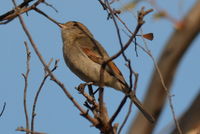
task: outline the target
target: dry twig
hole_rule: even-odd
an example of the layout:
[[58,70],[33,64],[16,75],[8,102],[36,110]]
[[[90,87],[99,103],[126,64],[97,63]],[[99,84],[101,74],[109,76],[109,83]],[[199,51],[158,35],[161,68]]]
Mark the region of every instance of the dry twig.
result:
[[19,127],[15,130],[17,131],[26,132],[27,134],[31,133],[32,134],[47,134],[45,133],[39,132],[35,132],[28,129],[21,127]]
[[6,104],[6,103],[5,101],[2,109],[2,110],[0,114],[0,118],[2,116],[5,110]]
[[[36,112],[35,112],[38,99],[40,93],[45,83],[47,78],[50,76],[48,72],[46,73],[45,74],[45,75],[42,81],[41,82],[41,83],[37,91],[35,96],[34,101],[32,108],[32,112],[31,127],[31,131],[34,131],[34,121],[36,114]],[[54,66],[52,70],[51,68],[51,72],[55,71],[57,67],[58,61],[59,60],[56,60]],[[49,68],[51,61],[52,63],[52,59],[51,59],[48,65]],[[46,72],[45,68],[44,71],[45,72]]]
[[30,69],[30,61],[31,55],[30,57],[30,52],[27,42],[24,42],[26,49],[27,60],[26,61],[26,74],[22,74],[22,75],[24,78],[25,83],[24,90],[24,96],[23,100],[24,108],[26,123],[26,129],[29,129],[29,120],[27,106],[27,102],[26,104],[27,100],[26,102],[27,98],[27,92],[28,84],[28,80]]
[[5,24],[11,21],[17,17],[19,15],[27,12],[34,9],[35,8],[41,3],[45,0],[39,0],[35,2],[35,3],[28,7],[25,6],[30,2],[34,0],[26,0],[28,1],[24,2],[18,6],[15,4],[15,9],[12,10],[0,16],[0,22],[1,22],[0,24]]
[[[164,80],[167,88],[169,89],[170,86],[173,80],[177,67],[186,51],[189,47],[196,36],[199,34],[200,28],[199,21],[200,23],[200,16],[199,11],[200,7],[200,3],[198,0],[195,5],[189,13],[184,17],[183,21],[185,25],[182,29],[176,30],[175,31],[167,43],[158,62],[158,66],[160,70]],[[163,86],[160,80],[160,77],[156,69],[152,77],[152,81],[151,83],[145,97],[144,105],[148,107],[154,114],[156,118],[158,118],[164,105],[166,99],[166,95],[167,95],[165,90],[163,90]],[[155,125],[150,124],[143,119],[141,114],[138,114],[138,115],[131,128],[132,128],[129,133],[136,133],[145,134],[150,133],[152,132]],[[143,124],[143,128],[140,128],[139,124]],[[167,67],[166,65],[167,62]]]
[[[152,11],[153,10],[149,10],[145,11],[142,8],[138,15],[138,24],[135,30],[130,38],[124,46],[123,46],[121,41],[120,46],[121,44],[121,50],[115,55],[110,58],[110,59],[106,60],[101,69],[101,73],[100,78],[101,80],[99,90],[99,104],[90,101],[93,100],[89,97],[92,97],[83,92],[82,94],[87,98],[88,102],[92,103],[94,105],[99,105],[99,116],[95,116],[95,118],[91,117],[88,112],[81,107],[66,89],[63,83],[62,83],[54,76],[53,71],[49,69],[49,67],[44,60],[42,56],[32,38],[21,16],[21,14],[25,12],[25,10],[29,11],[29,9],[33,9],[37,12],[43,15],[58,25],[58,23],[54,20],[49,17],[44,13],[36,7],[41,3],[38,3],[37,2],[43,2],[45,1],[39,0],[33,4],[33,5],[26,8],[22,10],[22,9],[16,7],[16,11],[14,15],[9,19],[12,19],[18,16],[19,19],[23,29],[27,36],[34,50],[44,67],[47,72],[47,74],[44,78],[42,82],[36,95],[35,100],[33,106],[32,117],[31,130],[33,134],[35,111],[35,107],[37,100],[39,94],[42,88],[47,77],[50,76],[53,81],[58,84],[65,94],[80,111],[82,116],[83,116],[93,124],[93,125],[101,130],[101,132],[108,133],[116,133],[117,131],[118,124],[114,124],[112,127],[112,123],[118,114],[125,102],[127,97],[125,97],[119,106],[117,110],[111,118],[112,119],[109,119],[106,106],[105,105],[103,99],[103,94],[104,88],[103,90],[104,84],[103,85],[104,81],[103,75],[105,67],[108,62],[113,60],[122,54],[128,65],[130,72],[130,85],[132,89],[132,74],[134,74],[136,78],[135,77],[134,89],[136,89],[137,85],[137,73],[134,73],[133,69],[132,69],[130,60],[125,56],[124,52],[128,47],[129,46],[139,30],[144,23],[143,18],[145,15]],[[114,15],[118,14],[119,13],[110,8],[106,7],[110,13],[110,15],[116,24]],[[118,33],[119,39],[119,40],[121,40],[120,33]],[[38,4],[34,6],[36,3]],[[117,28],[118,30],[119,32],[119,28]],[[126,118],[125,121],[126,123]]]
[[23,19],[19,13],[18,17],[20,21],[20,23],[31,44],[32,48],[33,46],[34,51],[38,57],[40,61],[43,65],[45,69],[49,74],[51,78],[55,83],[59,85],[59,86],[65,94],[71,101],[75,106],[87,120],[89,120],[94,126],[98,126],[99,122],[99,121],[91,117],[87,112],[87,111],[82,108],[79,104],[68,91],[64,85],[64,84],[59,81],[51,71],[48,66],[38,49],[37,46],[33,40],[30,33],[29,32],[23,20]]

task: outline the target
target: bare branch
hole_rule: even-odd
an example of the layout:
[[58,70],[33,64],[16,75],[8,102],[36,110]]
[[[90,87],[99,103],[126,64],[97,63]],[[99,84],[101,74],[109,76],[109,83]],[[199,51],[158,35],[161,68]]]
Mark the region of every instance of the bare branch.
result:
[[129,109],[128,110],[127,115],[126,115],[124,120],[122,124],[119,129],[118,134],[120,134],[122,130],[125,125],[125,124],[127,121],[131,113],[132,109],[132,104],[134,104],[130,101]]
[[0,114],[0,118],[2,116],[5,110],[6,104],[6,103],[5,101],[2,109],[2,110]]
[[41,3],[45,0],[39,0],[32,5],[28,7],[25,6],[30,2],[34,0],[29,0],[26,2],[24,2],[18,6],[15,4],[15,9],[8,12],[0,16],[0,21],[2,21],[0,24],[5,24],[16,18],[18,15],[25,13],[35,8]]
[[[92,111],[96,119],[97,118],[98,120],[99,116],[99,105],[96,101],[94,97],[94,94],[92,94],[92,96],[88,94],[84,91],[84,89],[86,85],[90,86],[92,86],[90,85],[94,83],[83,83],[85,84],[80,84],[78,88],[76,88],[79,92],[81,94],[85,97],[87,101],[86,101],[84,105]],[[92,106],[91,108],[89,105],[90,103]],[[88,88],[90,88],[89,86]]]
[[88,114],[86,110],[83,109],[79,104],[68,91],[63,83],[60,82],[51,71],[48,67],[48,66],[38,49],[37,46],[33,40],[21,16],[22,15],[18,15],[19,21],[20,19],[20,24],[21,24],[23,29],[29,40],[31,44],[31,45],[33,48],[40,61],[49,74],[51,78],[55,83],[59,85],[59,86],[65,94],[71,101],[75,106],[87,120],[88,120],[95,126],[97,126],[99,123],[99,121],[93,118]]
[[117,33],[119,41],[122,46],[123,46],[120,51],[114,55],[104,63],[107,63],[115,59],[123,53],[128,47],[132,42],[133,40],[136,36],[139,30],[142,26],[144,24],[143,17],[154,10],[151,9],[146,11],[144,11],[144,8],[142,8],[140,12],[138,14],[138,23],[135,29],[135,30],[127,42],[124,46],[121,44],[123,44],[121,40],[120,31],[119,33],[119,28],[117,28],[118,27],[116,23],[116,21],[114,21],[114,22],[117,29]]
[[[15,9],[14,9],[10,11],[9,11],[6,13],[0,16],[0,21],[7,20],[6,18],[11,18],[7,16],[11,16],[11,14],[15,14]],[[22,8],[26,7],[29,3],[33,1],[34,0],[27,0],[25,1],[18,6],[16,7],[18,8]]]
[[[183,28],[174,32],[171,37],[167,43],[165,48],[159,60],[158,65],[164,80],[167,88],[169,89],[170,86],[173,80],[173,77],[178,66],[178,65],[186,51],[191,44],[191,43],[198,34],[200,30],[200,26],[199,24],[200,20],[200,16],[199,12],[200,8],[200,3],[198,0],[195,5],[192,9],[186,16],[183,20],[184,24]],[[155,117],[158,118],[164,105],[166,98],[166,92],[163,88],[163,86],[160,80],[160,77],[156,69],[151,79],[153,79],[152,80],[147,93],[145,97],[144,106],[148,108],[152,113],[154,113]],[[129,134],[133,133],[137,133],[144,134],[151,133],[156,124],[156,123],[152,125],[152,124],[148,123],[142,116],[143,115],[139,114],[138,115],[131,127],[132,128],[129,132]],[[142,129],[139,124],[143,124],[143,125]]]
[[[139,12],[138,11],[138,16],[137,20],[138,22],[134,32],[133,33],[125,45],[123,46],[121,39],[121,37],[119,29],[117,24],[115,20],[114,14],[113,14],[111,9],[107,0],[106,1],[107,6],[108,4],[108,8],[112,16],[112,18],[116,27],[117,31],[118,38],[121,46],[121,50],[116,54],[110,58],[106,60],[103,64],[104,66],[109,62],[113,60],[122,54],[124,58],[128,63],[130,74],[130,80],[131,82],[129,83],[132,83],[132,71],[130,61],[131,60],[127,59],[127,58],[123,52],[125,51],[132,42],[133,40],[136,36],[139,30],[142,26],[144,23],[144,19],[143,21],[144,16],[153,11],[152,9],[151,9],[144,11],[144,7],[143,6]],[[147,119],[151,122],[153,123],[154,122],[154,118],[145,108],[140,102],[137,98],[135,94],[135,92],[133,92],[129,87],[129,93],[126,93],[126,95],[128,95],[134,103],[140,110],[146,118]],[[131,85],[132,87],[132,84]]]
[[26,49],[27,60],[26,61],[26,74],[22,74],[24,78],[25,83],[24,90],[24,98],[23,99],[24,109],[26,121],[26,129],[29,129],[29,120],[27,108],[27,102],[26,104],[27,100],[26,102],[27,96],[27,92],[28,84],[28,80],[30,69],[30,57],[31,59],[30,53],[31,55],[27,42],[24,42]]
[[43,1],[43,3],[50,7],[56,12],[58,12],[58,11],[53,5],[48,3],[45,1]]
[[[49,73],[44,73],[46,74],[43,79],[37,91],[35,96],[34,101],[32,108],[32,112],[31,127],[31,131],[34,131],[34,121],[36,114],[36,112],[35,112],[38,99],[40,93],[45,83],[47,78],[50,76]],[[52,72],[56,70],[58,62],[58,59],[57,61],[56,59],[55,64],[52,70],[50,71]],[[48,65],[49,68],[51,61],[52,63],[52,59],[51,59]],[[45,68],[44,71],[45,72],[46,72]]]
[[19,127],[15,130],[18,131],[25,132],[29,134],[29,133],[34,134],[47,134],[45,133],[39,132],[35,132],[28,129],[21,127]]
[[[200,98],[200,91],[197,96],[195,98],[190,106],[185,113],[181,116],[179,120],[181,128],[184,134],[194,133],[195,134],[199,134],[200,132],[200,115],[199,117],[200,109],[200,104],[199,106]],[[172,132],[172,134],[177,134],[178,132],[177,128],[175,128]]]
[[115,119],[119,113],[126,102],[127,98],[127,96],[125,96],[122,100],[116,111],[111,118],[109,122],[112,123]]
[[165,91],[166,92],[170,107],[174,122],[175,122],[176,126],[179,131],[179,134],[182,134],[182,131],[181,131],[179,123],[177,119],[176,118],[176,117],[173,104],[172,99],[172,94],[171,96],[170,92],[166,86],[165,82],[164,81],[163,77],[157,63],[156,62],[155,58],[152,56],[154,55],[152,55],[150,50],[146,50],[148,51],[145,51],[151,58],[154,64],[154,66],[155,66],[160,78],[161,83]]
[[49,16],[39,9],[38,8],[34,8],[34,10],[48,19],[60,27],[59,24],[61,24]]

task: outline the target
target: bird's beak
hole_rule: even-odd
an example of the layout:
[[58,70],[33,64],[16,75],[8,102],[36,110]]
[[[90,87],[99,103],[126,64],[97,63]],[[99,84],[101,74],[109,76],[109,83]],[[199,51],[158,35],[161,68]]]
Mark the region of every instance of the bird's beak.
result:
[[56,24],[62,29],[65,28],[65,25],[60,23]]

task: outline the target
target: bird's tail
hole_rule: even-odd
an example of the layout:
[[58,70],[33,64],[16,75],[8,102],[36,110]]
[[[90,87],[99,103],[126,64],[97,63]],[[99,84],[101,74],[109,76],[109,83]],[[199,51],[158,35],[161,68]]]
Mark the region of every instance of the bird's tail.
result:
[[151,123],[154,123],[155,119],[154,118],[144,107],[140,101],[139,101],[134,92],[130,92],[128,96],[129,96],[129,97],[132,101],[143,114],[147,120],[148,119]]

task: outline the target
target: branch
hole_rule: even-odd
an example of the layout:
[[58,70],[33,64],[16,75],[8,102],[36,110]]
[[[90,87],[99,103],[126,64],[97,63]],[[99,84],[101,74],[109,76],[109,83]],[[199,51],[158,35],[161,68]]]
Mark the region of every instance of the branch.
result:
[[[31,55],[27,42],[24,42],[26,49],[27,60],[26,63],[26,74],[22,74],[22,75],[24,78],[25,83],[24,90],[24,96],[23,98],[24,100],[23,99],[24,109],[26,121],[26,129],[29,129],[29,121],[27,107],[27,102],[26,104],[27,100],[26,102],[27,97],[27,93],[28,83],[28,78],[30,70],[30,57],[31,59],[30,53]],[[26,133],[28,134],[28,132]]]
[[38,8],[34,8],[35,11],[40,14],[47,18],[47,19],[51,21],[60,27],[60,23],[55,20],[49,16],[39,9]]
[[[200,18],[200,3],[198,0],[197,2],[190,12],[186,16],[183,20],[184,26],[183,28],[174,32],[171,37],[167,43],[165,48],[159,60],[158,65],[158,66],[160,70],[167,87],[169,89],[170,86],[173,80],[174,74],[178,66],[178,65],[186,51],[191,44],[194,39],[198,34],[200,30],[200,24],[199,26]],[[149,86],[148,92],[146,94],[144,102],[144,106],[148,108],[153,115],[154,115],[157,120],[163,108],[166,98],[166,93],[160,80],[160,77],[157,71],[155,71],[151,79],[152,81]],[[139,113],[136,119],[132,124],[130,128],[129,134],[135,133],[144,134],[148,134],[152,132],[156,124],[151,124],[144,119],[140,113]],[[140,124],[143,124],[143,127],[140,126]]]
[[131,100],[130,103],[128,111],[122,124],[119,129],[118,134],[120,134],[124,126],[127,121],[129,116],[130,116],[132,109],[132,104],[133,104]]
[[[120,32],[117,24],[115,18],[114,14],[107,0],[106,1],[107,6],[108,4],[108,10],[110,11],[112,19],[113,19],[115,26],[117,30],[117,33],[119,41],[121,48],[121,50],[116,54],[110,58],[105,61],[102,66],[106,67],[105,66],[106,64],[116,58],[122,54],[122,55],[127,63],[128,63],[128,65],[130,73],[130,83],[131,87],[129,87],[129,93],[127,92],[128,93],[123,92],[127,95],[130,96],[130,95],[132,96],[131,99],[134,103],[140,110],[149,121],[154,122],[154,119],[152,115],[141,105],[139,101],[136,97],[135,92],[133,92],[131,88],[132,88],[132,77],[133,69],[131,67],[131,61],[125,56],[124,52],[132,42],[133,40],[136,36],[138,32],[142,26],[145,22],[144,20],[144,16],[145,16],[154,10],[152,9],[150,9],[145,11],[143,6],[141,9],[138,13],[137,20],[137,25],[134,32],[133,32],[131,36],[127,42],[123,47],[123,44],[121,38]],[[137,77],[137,75],[138,74],[134,73],[135,75]],[[136,77],[136,83],[137,82],[137,78]],[[136,91],[136,89],[133,90]]]
[[49,74],[51,78],[61,89],[69,99],[74,105],[81,113],[81,114],[95,126],[97,126],[99,123],[99,121],[91,117],[87,112],[87,111],[82,108],[79,104],[68,91],[63,83],[59,81],[51,71],[48,66],[38,49],[37,46],[33,40],[30,33],[29,32],[24,22],[22,17],[20,16],[22,15],[18,15],[19,20],[22,27],[31,44],[32,48],[33,46],[34,51],[38,57],[40,61],[43,65],[45,69]]
[[[36,114],[35,109],[36,111],[36,106],[38,99],[40,93],[46,81],[46,79],[51,75],[49,73],[45,73],[45,75],[37,91],[35,96],[34,101],[32,108],[32,112],[31,127],[31,131],[34,131],[34,121]],[[58,62],[58,59],[57,61],[56,59],[55,64],[52,70],[50,71],[52,72],[56,70]],[[52,59],[51,59],[48,65],[49,68],[51,61],[52,63]],[[46,72],[45,68],[44,71],[45,72]]]
[[96,102],[93,91],[91,92],[93,93],[87,94],[84,90],[86,85],[87,85],[89,90],[92,90],[92,87],[91,87],[93,83],[91,82],[87,83],[81,84],[79,86],[74,89],[77,89],[78,90],[80,94],[82,94],[86,99],[86,101],[84,105],[93,112],[95,118],[99,119],[99,104]]
[[[192,132],[193,133],[198,134],[200,131],[200,115],[199,117],[200,109],[200,103],[199,105],[200,99],[200,91],[199,93],[193,101],[191,105],[187,110],[181,117],[179,120],[181,128],[184,134],[188,134]],[[173,134],[177,134],[178,132],[177,128],[176,130],[175,128],[172,133]]]
[[5,101],[2,109],[2,110],[0,114],[0,118],[2,116],[5,110],[6,104],[6,103]]
[[[146,11],[144,11],[144,8],[142,8],[140,12],[138,14],[138,22],[134,32],[133,33],[125,45],[121,45],[123,46],[119,52],[114,55],[109,59],[104,62],[107,63],[115,59],[123,53],[129,46],[132,42],[133,40],[136,36],[139,30],[145,22],[144,23],[143,17],[154,10],[151,9]],[[117,33],[120,43],[121,44],[123,44],[121,40],[120,42],[121,37],[119,32],[119,28],[116,29],[118,29],[117,31],[118,35]],[[117,26],[116,24],[115,26]]]
[[115,119],[119,113],[126,102],[127,98],[127,96],[125,96],[122,100],[116,111],[111,118],[109,122],[112,123]]
[[27,134],[31,133],[32,134],[47,134],[45,133],[39,132],[35,132],[28,129],[26,129],[22,127],[19,127],[15,130],[17,131],[26,132]]
[[19,6],[15,5],[15,9],[12,10],[0,16],[0,22],[1,22],[0,24],[5,24],[16,18],[18,15],[25,13],[37,7],[40,3],[44,2],[44,0],[39,0],[32,5],[28,7],[26,7],[28,4],[29,3],[34,0],[28,0],[26,1],[25,1],[21,4]]

